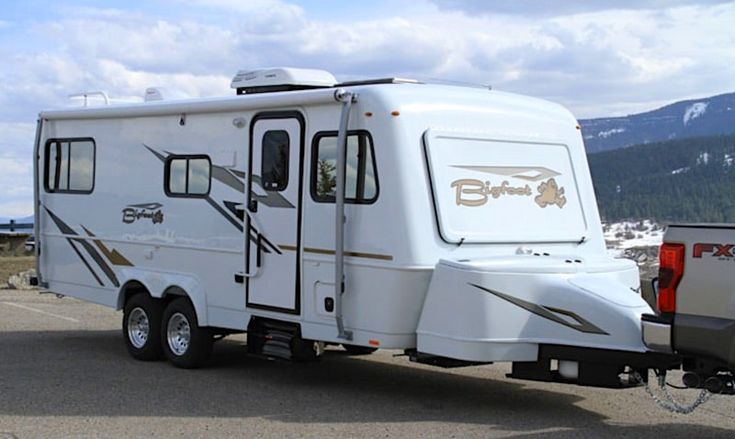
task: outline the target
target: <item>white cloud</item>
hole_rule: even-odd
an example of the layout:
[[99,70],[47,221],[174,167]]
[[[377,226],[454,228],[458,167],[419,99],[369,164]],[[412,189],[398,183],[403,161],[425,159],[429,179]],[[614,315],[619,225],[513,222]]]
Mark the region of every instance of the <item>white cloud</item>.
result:
[[270,16],[276,15],[282,17],[300,17],[304,15],[304,9],[297,5],[279,0],[250,0],[246,1],[236,0],[175,0],[176,3],[197,6],[207,8],[216,8],[235,11],[244,14],[256,14]]
[[675,76],[688,66],[691,65],[691,60],[683,57],[668,58],[653,58],[642,55],[635,56],[624,53],[619,53],[620,57],[630,63],[635,71],[634,77],[636,82],[644,83],[664,79],[671,76]]
[[[206,24],[189,15],[175,20],[147,16],[134,12],[85,9],[78,16],[36,25],[35,32],[47,41],[59,41],[46,53],[19,56],[11,80],[3,81],[6,93],[24,91],[27,102],[61,103],[63,94],[98,87],[126,96],[139,96],[147,85],[171,81],[196,96],[227,93],[228,79],[240,68],[285,65],[326,68],[344,79],[390,75],[433,77],[490,84],[497,88],[551,98],[569,106],[580,116],[601,115],[624,102],[631,102],[631,109],[644,100],[650,103],[696,93],[704,94],[724,91],[735,86],[732,48],[735,38],[729,27],[735,20],[735,5],[663,8],[659,2],[648,2],[655,10],[609,10],[541,18],[511,15],[473,14],[459,10],[441,10],[424,1],[416,3],[410,14],[374,19],[354,19],[348,22],[311,20],[301,7],[276,0],[260,0],[256,2],[181,0],[176,3],[195,11],[208,11]],[[593,10],[611,6],[605,2],[597,2]],[[632,90],[633,86],[646,88],[647,93]]]
[[109,79],[108,86],[118,91],[122,95],[132,97],[142,97],[144,90],[152,86],[163,86],[179,90],[192,97],[212,95],[220,95],[230,92],[229,85],[230,77],[222,75],[197,75],[189,73],[156,73],[129,69],[123,64],[114,60],[101,59],[96,66],[98,73],[103,77]]
[[32,170],[30,157],[22,159],[5,157],[0,156],[0,216],[7,217],[11,217],[29,215],[32,211],[32,197],[33,195]]
[[32,156],[33,144],[35,132],[36,124],[32,122],[26,123],[6,123],[0,122],[0,150],[0,158],[5,157],[30,160]]
[[0,216],[7,218],[20,218],[28,216],[33,214],[32,205],[32,201],[7,201],[0,198]]
[[551,16],[570,15],[591,12],[615,10],[658,10],[681,6],[696,5],[711,5],[721,3],[726,3],[731,0],[587,0],[583,2],[573,2],[562,0],[495,0],[491,1],[483,0],[432,0],[436,5],[444,9],[465,11],[469,13],[502,14],[533,16]]
[[15,217],[29,215],[32,211],[33,177],[32,160],[35,123],[0,123],[0,173],[0,217]]

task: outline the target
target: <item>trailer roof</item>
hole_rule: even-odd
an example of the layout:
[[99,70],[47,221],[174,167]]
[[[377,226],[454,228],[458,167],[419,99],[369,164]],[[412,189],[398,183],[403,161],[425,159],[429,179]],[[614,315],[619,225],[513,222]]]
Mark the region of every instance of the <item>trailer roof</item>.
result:
[[359,94],[377,96],[396,106],[420,105],[426,108],[442,106],[444,109],[483,106],[513,108],[534,113],[559,116],[561,111],[565,116],[570,116],[569,111],[557,104],[541,99],[483,88],[452,85],[427,84],[409,81],[398,81],[390,78],[377,81],[361,81],[341,84],[333,88],[324,88],[266,93],[249,94],[179,100],[143,102],[90,107],[47,110],[40,113],[39,117],[47,120],[137,117],[205,113],[300,106],[338,104],[335,93],[342,88],[348,88]]

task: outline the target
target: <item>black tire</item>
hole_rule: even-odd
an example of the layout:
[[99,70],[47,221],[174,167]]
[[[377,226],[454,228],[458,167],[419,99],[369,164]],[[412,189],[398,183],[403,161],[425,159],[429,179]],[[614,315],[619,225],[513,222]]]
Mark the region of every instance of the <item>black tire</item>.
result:
[[[166,307],[163,313],[160,341],[165,355],[174,366],[187,369],[203,367],[208,361],[212,350],[213,340],[213,334],[210,328],[199,327],[195,312],[189,300],[184,297],[172,300]],[[185,337],[181,335],[186,333],[188,327],[188,341],[184,343]],[[169,338],[169,330],[173,331]]]
[[122,324],[123,335],[128,352],[133,358],[143,361],[151,361],[160,360],[163,354],[160,336],[163,307],[160,301],[152,298],[146,293],[139,293],[130,297],[125,303]]
[[377,348],[361,346],[346,344],[342,344],[343,348],[347,351],[348,354],[353,356],[368,355],[373,353],[377,351]]

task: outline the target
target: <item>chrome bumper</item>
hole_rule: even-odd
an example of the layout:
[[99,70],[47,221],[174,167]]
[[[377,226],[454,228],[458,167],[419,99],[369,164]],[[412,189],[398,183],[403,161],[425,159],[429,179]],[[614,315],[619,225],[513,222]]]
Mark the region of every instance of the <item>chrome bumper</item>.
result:
[[659,322],[654,322],[642,320],[642,334],[644,344],[650,349],[654,351],[666,353],[672,353],[671,332],[671,324]]

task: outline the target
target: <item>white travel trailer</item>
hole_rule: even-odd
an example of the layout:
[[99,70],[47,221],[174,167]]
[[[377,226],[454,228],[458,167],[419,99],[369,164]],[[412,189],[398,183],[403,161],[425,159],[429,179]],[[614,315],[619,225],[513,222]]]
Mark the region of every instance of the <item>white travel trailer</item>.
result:
[[145,103],[46,111],[40,114],[36,145],[36,222],[38,282],[42,289],[124,310],[123,333],[130,353],[137,359],[157,359],[164,353],[175,366],[196,367],[205,363],[215,336],[247,331],[249,352],[280,358],[304,360],[318,356],[324,344],[343,344],[353,353],[367,353],[377,348],[404,349],[412,360],[442,366],[513,361],[512,377],[617,387],[621,371],[671,366],[677,359],[648,351],[641,337],[641,314],[653,312],[642,298],[635,263],[608,257],[579,126],[567,109],[545,101],[486,89],[426,84],[405,80],[387,79],[339,84],[328,72],[293,69],[272,69],[238,73],[232,83],[238,95],[224,98],[167,101],[153,89]]

